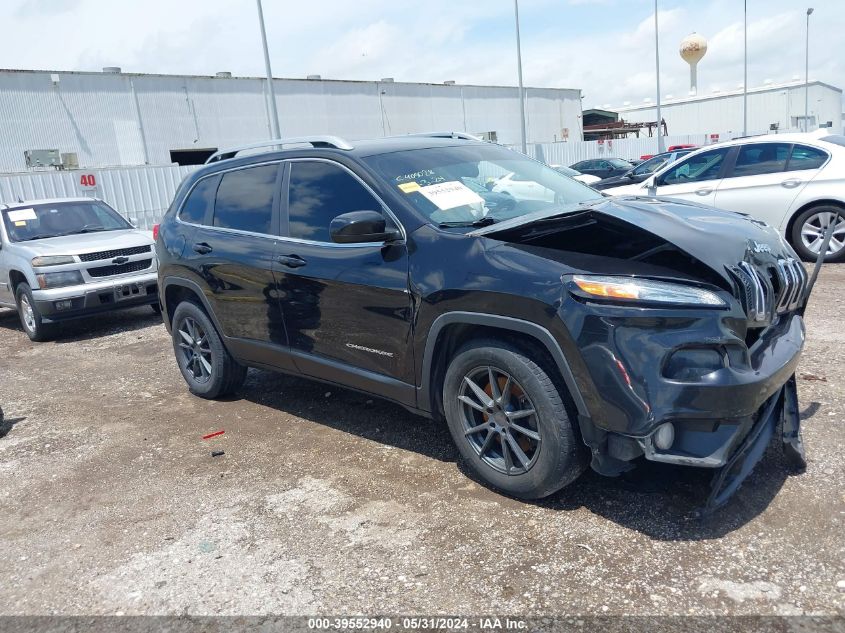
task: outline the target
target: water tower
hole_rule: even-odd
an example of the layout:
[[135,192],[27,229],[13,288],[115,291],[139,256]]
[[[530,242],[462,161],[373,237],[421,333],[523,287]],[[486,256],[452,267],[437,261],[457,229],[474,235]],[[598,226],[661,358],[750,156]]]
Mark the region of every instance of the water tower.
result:
[[704,56],[707,50],[707,42],[705,38],[696,33],[692,33],[682,40],[680,47],[680,55],[690,66],[690,94],[694,96],[697,92],[697,64]]

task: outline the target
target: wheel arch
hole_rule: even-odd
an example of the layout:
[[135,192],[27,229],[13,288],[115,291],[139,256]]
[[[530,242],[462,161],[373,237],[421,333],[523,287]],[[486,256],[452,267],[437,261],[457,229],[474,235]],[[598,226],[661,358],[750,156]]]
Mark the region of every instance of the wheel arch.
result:
[[510,341],[522,341],[540,347],[548,356],[567,390],[580,420],[589,419],[590,415],[571,368],[554,336],[545,328],[535,323],[511,317],[482,313],[460,312],[450,312],[439,316],[429,330],[424,350],[418,405],[421,409],[427,409],[435,417],[442,415],[442,386],[448,361],[465,342],[477,338],[488,338],[498,336]]
[[163,285],[163,291],[160,296],[163,312],[163,321],[170,331],[174,311],[180,302],[192,300],[200,305],[212,322],[221,338],[225,343],[225,337],[220,325],[204,293],[198,284],[190,280],[178,277],[165,278]]
[[13,297],[17,296],[16,295],[18,286],[22,283],[30,283],[25,274],[25,273],[17,269],[12,268],[9,272],[9,280],[11,292]]
[[783,234],[792,245],[792,232],[795,222],[800,215],[813,207],[829,205],[836,206],[845,211],[845,201],[829,198],[820,198],[805,203],[791,214],[785,225]]

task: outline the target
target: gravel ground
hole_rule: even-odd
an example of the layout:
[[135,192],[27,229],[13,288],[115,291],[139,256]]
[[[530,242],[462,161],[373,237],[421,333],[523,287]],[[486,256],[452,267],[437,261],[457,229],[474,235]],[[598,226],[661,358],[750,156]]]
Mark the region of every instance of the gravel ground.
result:
[[[798,377],[809,465],[805,475],[787,476],[780,452],[773,447],[729,506],[704,523],[694,517],[708,479],[700,472],[653,464],[631,480],[602,478],[590,472],[566,490],[538,504],[504,498],[466,477],[445,428],[375,398],[294,378],[253,370],[238,398],[212,403],[190,396],[178,372],[165,328],[146,308],[70,324],[60,341],[30,344],[13,313],[0,310],[0,402],[7,419],[0,431],[0,614],[438,614],[845,614],[845,469],[841,453],[845,442],[844,265],[825,267],[808,314],[808,342]],[[203,442],[201,435],[220,429],[226,434]]]

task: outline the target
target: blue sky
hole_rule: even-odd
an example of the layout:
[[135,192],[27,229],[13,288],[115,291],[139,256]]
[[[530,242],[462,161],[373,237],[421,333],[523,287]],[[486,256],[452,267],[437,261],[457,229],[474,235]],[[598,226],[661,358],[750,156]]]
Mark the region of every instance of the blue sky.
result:
[[[298,77],[313,74],[342,79],[374,79],[390,76],[398,80],[513,85],[516,80],[512,0],[431,0],[412,2],[400,0],[263,0],[275,76]],[[206,74],[221,70],[246,75],[264,74],[254,0],[3,0],[4,37],[0,41],[0,64],[4,67],[96,71],[103,65],[120,65],[125,71]],[[641,102],[645,97],[654,97],[653,0],[520,0],[524,72],[527,86],[582,88],[585,107]],[[742,80],[742,0],[659,0],[662,87],[664,95],[684,96],[688,89],[688,68],[678,55],[679,40],[694,30],[708,38],[709,50],[699,67],[699,92],[735,89]],[[805,5],[794,0],[749,0],[749,85],[803,78]],[[810,76],[837,86],[845,87],[845,60],[841,25],[845,23],[845,0],[809,0],[815,11],[811,19]]]

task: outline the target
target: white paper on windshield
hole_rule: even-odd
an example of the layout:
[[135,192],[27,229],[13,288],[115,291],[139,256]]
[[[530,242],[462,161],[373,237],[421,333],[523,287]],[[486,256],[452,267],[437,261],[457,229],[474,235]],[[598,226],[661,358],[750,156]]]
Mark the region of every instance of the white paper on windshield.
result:
[[417,191],[443,211],[445,210],[467,205],[483,205],[483,199],[464,184],[458,181],[450,181],[422,187]]
[[37,218],[34,208],[29,208],[25,209],[20,209],[7,212],[8,217],[11,222],[15,222],[31,220],[36,220]]

